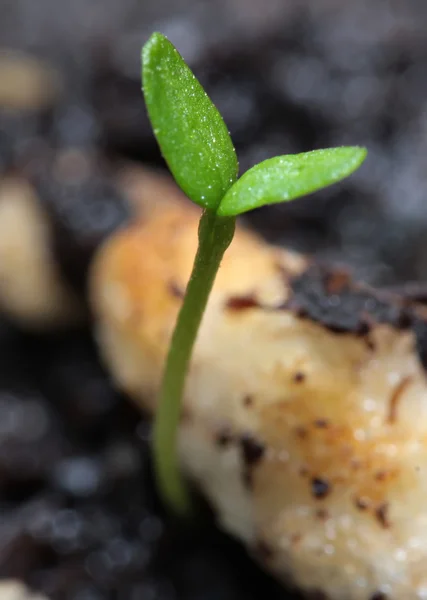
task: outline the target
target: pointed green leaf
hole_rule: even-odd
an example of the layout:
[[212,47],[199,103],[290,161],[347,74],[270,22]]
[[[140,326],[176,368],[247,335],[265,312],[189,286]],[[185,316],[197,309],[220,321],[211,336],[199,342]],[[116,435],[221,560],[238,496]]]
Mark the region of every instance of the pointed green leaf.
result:
[[269,159],[255,166],[246,172],[228,191],[221,202],[217,212],[221,216],[234,216],[264,205],[292,200],[330,185],[343,179],[349,175],[361,165],[365,158],[367,153],[366,149],[359,147],[339,147],[292,155],[281,156]]
[[144,95],[150,120],[163,155],[177,183],[192,201],[205,208],[216,209],[225,193],[237,179],[238,164],[236,154],[226,126],[221,116],[194,75],[176,49],[161,33],[154,33],[142,49],[142,75]]

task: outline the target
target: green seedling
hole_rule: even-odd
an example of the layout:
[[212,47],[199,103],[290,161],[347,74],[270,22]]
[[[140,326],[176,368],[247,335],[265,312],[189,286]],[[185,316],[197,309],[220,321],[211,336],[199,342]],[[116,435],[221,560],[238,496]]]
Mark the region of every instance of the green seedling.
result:
[[177,320],[165,365],[153,435],[153,447],[156,477],[160,494],[167,505],[180,515],[188,513],[190,506],[190,495],[180,472],[177,448],[177,435],[183,391],[195,340],[221,260],[234,235],[236,216],[258,207],[294,199],[328,186],[345,178],[358,168],[366,157],[366,149],[359,147],[340,147],[272,158],[258,164],[238,178],[238,161],[228,130],[220,114],[192,72],[174,46],[161,33],[154,33],[142,49],[142,83],[148,114],[161,151],[177,183],[188,197],[203,209],[199,227],[198,239],[199,243],[192,272]]

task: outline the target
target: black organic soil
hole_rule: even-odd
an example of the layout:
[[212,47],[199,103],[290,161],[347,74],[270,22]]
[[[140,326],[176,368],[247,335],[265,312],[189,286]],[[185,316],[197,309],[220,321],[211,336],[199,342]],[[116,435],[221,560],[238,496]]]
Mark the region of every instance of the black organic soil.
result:
[[164,514],[155,495],[150,466],[150,423],[115,391],[99,363],[92,340],[85,332],[61,336],[40,337],[25,335],[2,323],[0,335],[0,351],[3,358],[0,368],[0,505],[0,577],[18,577],[57,600],[145,599],[232,600],[261,598],[266,592],[271,599],[288,597],[265,575],[258,571],[239,546],[216,530],[211,519],[202,510],[194,523],[179,523]]

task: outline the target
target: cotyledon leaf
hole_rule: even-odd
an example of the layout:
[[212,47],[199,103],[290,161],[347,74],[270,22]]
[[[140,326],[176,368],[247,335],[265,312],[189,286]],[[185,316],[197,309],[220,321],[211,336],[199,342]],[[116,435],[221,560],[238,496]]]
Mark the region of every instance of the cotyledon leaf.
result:
[[177,183],[190,199],[204,208],[215,210],[226,192],[237,179],[238,163],[233,144],[223,119],[192,72],[171,42],[160,33],[154,33],[142,49],[142,73],[143,89],[147,108],[154,132],[163,155]]
[[280,156],[266,160],[250,169],[228,190],[221,202],[217,212],[221,216],[235,216],[264,205],[288,201],[308,194],[342,180],[358,168],[365,159],[367,153],[366,148],[356,147],[342,147],[318,150],[300,154]]

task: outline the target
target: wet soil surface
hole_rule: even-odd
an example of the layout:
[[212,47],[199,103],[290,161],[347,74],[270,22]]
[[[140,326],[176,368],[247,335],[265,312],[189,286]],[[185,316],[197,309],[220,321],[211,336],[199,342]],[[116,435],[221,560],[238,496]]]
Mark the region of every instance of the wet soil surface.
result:
[[149,450],[150,425],[125,399],[115,392],[106,374],[100,367],[92,341],[85,332],[59,336],[28,336],[3,323],[0,332],[0,414],[0,577],[19,577],[56,600],[99,600],[116,598],[122,600],[218,600],[260,599],[266,592],[270,598],[284,598],[283,592],[265,575],[258,571],[239,546],[217,531],[208,517],[201,512],[195,524],[180,524],[167,517],[162,511],[153,490]]
[[[351,267],[358,278],[378,285],[393,286],[411,280],[422,282],[427,278],[425,254],[427,226],[425,157],[427,153],[426,86],[425,82],[427,7],[424,2],[338,2],[327,0],[315,3],[242,0],[222,2],[143,3],[130,0],[89,5],[83,1],[68,3],[59,11],[55,2],[1,1],[0,46],[22,48],[56,66],[63,80],[63,92],[54,107],[41,112],[0,110],[0,172],[17,171],[35,180],[58,228],[58,260],[67,279],[82,292],[86,269],[97,243],[127,217],[109,181],[109,165],[127,159],[163,166],[144,113],[140,90],[138,58],[141,43],[154,27],[168,33],[186,56],[223,113],[236,144],[243,170],[271,155],[347,143],[368,145],[370,161],[346,183],[295,204],[255,211],[248,220],[269,239]],[[165,517],[153,492],[149,453],[150,425],[112,386],[97,357],[90,330],[59,335],[29,335],[2,321],[0,325],[0,577],[18,577],[57,600],[230,600],[291,597],[257,569],[239,546],[217,531],[208,517],[195,527],[184,527]],[[77,188],[40,173],[58,153],[76,148],[104,163],[103,172]],[[103,228],[97,228],[99,209],[89,212],[93,203],[107,207]],[[76,198],[71,214],[69,198]]]

